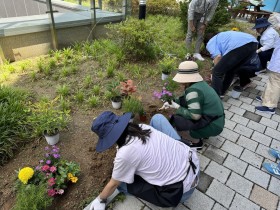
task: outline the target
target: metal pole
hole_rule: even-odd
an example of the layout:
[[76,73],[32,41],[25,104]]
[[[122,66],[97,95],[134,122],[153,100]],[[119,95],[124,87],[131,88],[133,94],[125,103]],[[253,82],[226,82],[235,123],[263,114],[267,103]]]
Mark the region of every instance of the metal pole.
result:
[[47,11],[48,9],[47,13],[48,13],[51,24],[50,25],[51,32],[53,45],[54,50],[57,50],[58,49],[57,36],[55,26],[54,18],[53,13],[52,4],[51,0],[47,0],[46,2],[47,6]]
[[146,0],[140,0],[139,3],[139,19],[145,19],[146,13]]
[[274,13],[278,4],[278,1],[280,0],[277,0],[275,5],[273,9],[273,11]]
[[96,9],[95,0],[92,0],[90,1],[91,5],[91,16],[92,28],[91,30],[92,34],[92,38],[93,36],[93,30],[96,25]]
[[0,64],[4,64],[4,62],[6,59],[3,52],[1,45],[0,46]]
[[122,7],[123,20],[125,20],[127,16],[128,11],[127,6],[128,8],[127,1],[128,0],[123,0],[123,9]]

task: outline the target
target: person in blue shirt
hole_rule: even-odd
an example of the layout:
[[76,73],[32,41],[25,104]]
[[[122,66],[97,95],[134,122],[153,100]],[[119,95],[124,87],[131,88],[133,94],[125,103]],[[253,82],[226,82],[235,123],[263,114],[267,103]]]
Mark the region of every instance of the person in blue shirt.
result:
[[235,74],[239,75],[241,88],[245,89],[251,82],[250,78],[255,76],[255,72],[260,70],[260,62],[256,52],[258,44],[257,39],[253,36],[247,33],[240,32],[234,31],[227,31],[225,32],[221,32],[216,35],[209,40],[206,46],[206,48],[209,52],[213,60],[214,66],[212,70],[212,86],[219,96],[222,98],[227,90],[230,86],[232,82]]

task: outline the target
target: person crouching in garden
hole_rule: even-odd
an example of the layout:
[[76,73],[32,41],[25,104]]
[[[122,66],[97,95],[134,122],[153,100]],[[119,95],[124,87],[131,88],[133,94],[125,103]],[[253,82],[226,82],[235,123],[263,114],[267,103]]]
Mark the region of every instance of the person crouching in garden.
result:
[[257,100],[261,102],[262,102],[262,106],[257,106],[255,107],[257,111],[273,114],[275,114],[275,110],[277,107],[280,95],[280,41],[279,39],[276,43],[274,51],[272,55],[272,57],[267,67],[268,71],[268,75],[269,77],[264,91],[261,96],[257,96],[256,99]]
[[277,31],[273,29],[273,28],[266,18],[261,18],[257,19],[254,27],[252,28],[255,29],[260,36],[257,37],[258,43],[259,41],[257,52],[260,59],[262,70],[264,72],[267,66],[267,62],[270,61],[275,45],[275,44],[279,38],[279,35]]
[[258,43],[257,39],[253,36],[247,33],[240,32],[234,31],[224,31],[226,32],[221,32],[216,35],[209,40],[206,47],[210,54],[214,64],[214,68],[212,70],[212,86],[219,96],[223,98],[225,93],[230,86],[233,80],[235,75],[238,75],[240,80],[240,85],[243,90],[249,86],[251,82],[250,78],[255,76],[255,73],[260,70],[260,62],[258,56],[256,52]]
[[219,135],[222,131],[224,127],[225,120],[224,111],[223,105],[219,97],[215,91],[206,83],[198,72],[198,66],[196,62],[190,61],[185,61],[179,64],[178,71],[173,80],[183,85],[185,90],[182,96],[178,98],[170,104],[167,102],[164,103],[162,109],[172,108],[177,109],[175,113],[170,120],[171,123],[180,134],[184,134],[187,130],[190,136],[186,137],[182,136],[190,141],[190,147],[201,149],[203,145],[202,139],[211,137]]
[[[129,122],[132,113],[126,113],[123,115],[119,116],[109,111],[105,111],[96,118],[92,124],[91,130],[97,134],[99,138],[96,148],[96,152],[102,152],[117,144],[117,150],[111,179],[96,199],[91,204],[91,210],[105,210],[106,200],[117,188],[122,192],[128,193],[161,207],[175,207],[181,202],[185,201],[190,197],[198,183],[199,165],[199,160],[195,149],[193,150],[185,144],[170,137],[177,133],[167,120],[167,125],[158,125],[158,129],[163,126],[164,130],[158,130],[149,125],[133,123]],[[169,136],[163,132],[168,131]]]

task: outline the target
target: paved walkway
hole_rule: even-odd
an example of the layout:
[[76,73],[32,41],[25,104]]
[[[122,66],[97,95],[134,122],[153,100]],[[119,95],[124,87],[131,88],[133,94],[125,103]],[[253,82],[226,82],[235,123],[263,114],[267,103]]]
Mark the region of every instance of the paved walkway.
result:
[[[224,130],[219,136],[211,138],[205,142],[204,148],[199,152],[201,173],[200,176],[200,183],[190,199],[186,202],[178,206],[175,210],[223,210],[227,209],[234,210],[261,210],[265,209],[276,210],[280,210],[279,198],[280,194],[280,179],[269,174],[262,167],[262,162],[274,162],[277,160],[268,154],[268,148],[280,149],[280,110],[278,109],[275,115],[260,113],[255,113],[255,105],[261,104],[254,98],[263,91],[267,79],[267,75],[263,74],[254,78],[253,86],[247,89],[238,100],[226,96],[223,101],[226,117],[226,121]],[[159,208],[131,196],[127,196],[124,202],[116,202],[113,210],[158,210]]]

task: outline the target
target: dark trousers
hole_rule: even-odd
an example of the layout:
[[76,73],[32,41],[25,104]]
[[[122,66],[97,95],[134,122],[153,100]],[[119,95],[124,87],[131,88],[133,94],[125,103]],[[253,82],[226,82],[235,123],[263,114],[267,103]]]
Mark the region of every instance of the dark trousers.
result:
[[271,58],[274,50],[274,48],[270,49],[265,51],[263,51],[259,53],[258,52],[259,58],[261,62],[262,69],[265,69],[267,66],[267,62],[270,61]]
[[253,42],[247,44],[235,49],[231,51],[221,58],[221,60],[215,66],[212,71],[212,86],[219,96],[220,95],[224,95],[226,91],[229,87],[233,79],[235,74],[239,74],[240,80],[245,81],[245,80],[250,78],[248,74],[244,73],[240,73],[242,70],[242,66],[256,51],[257,47],[257,43]]

